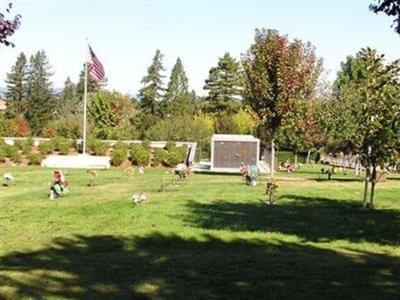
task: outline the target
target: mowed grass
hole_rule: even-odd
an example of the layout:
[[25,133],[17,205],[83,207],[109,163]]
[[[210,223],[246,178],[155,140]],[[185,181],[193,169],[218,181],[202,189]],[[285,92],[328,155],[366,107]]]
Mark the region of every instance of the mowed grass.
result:
[[[0,168],[0,174],[10,170],[16,179],[13,187],[0,187],[0,299],[276,299],[400,299],[400,177],[393,176],[386,182],[377,184],[375,211],[360,209],[363,187],[363,180],[350,174],[336,174],[330,182],[319,172],[320,166],[303,168],[292,174],[280,173],[279,205],[273,206],[265,204],[264,186],[247,187],[239,176],[207,175],[196,174],[186,182],[180,182],[178,186],[171,186],[163,193],[157,192],[165,176],[165,170],[148,170],[142,175],[136,173],[129,177],[120,169],[98,171],[97,186],[90,187],[87,173],[83,170],[66,170],[65,174],[70,184],[71,195],[57,201],[50,201],[47,197],[53,170],[37,168]],[[132,194],[143,191],[151,197],[148,203],[134,205],[131,200]]]

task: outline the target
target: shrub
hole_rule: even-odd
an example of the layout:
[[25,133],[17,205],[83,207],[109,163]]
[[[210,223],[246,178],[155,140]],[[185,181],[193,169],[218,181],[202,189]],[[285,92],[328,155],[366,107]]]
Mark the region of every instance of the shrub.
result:
[[188,147],[187,145],[183,145],[175,149],[179,152],[180,158],[181,161],[184,162],[186,161],[188,152]]
[[182,160],[182,156],[180,152],[179,154],[179,151],[175,149],[176,150],[170,150],[172,151],[168,152],[167,163],[170,167],[173,167],[180,163],[185,162]]
[[141,145],[136,144],[132,146],[131,151],[131,158],[133,163],[140,166],[145,166],[149,164],[150,160],[150,151],[147,150]]
[[22,159],[22,155],[18,152],[16,152],[9,158],[15,163],[21,163]]
[[0,147],[0,162],[3,163],[6,161],[6,156],[7,158],[5,151],[3,147]]
[[44,141],[39,144],[38,148],[41,154],[43,154],[43,155],[52,153],[54,150],[54,143],[51,141]]
[[43,156],[39,153],[31,153],[28,157],[28,164],[31,165],[40,165],[43,159]]
[[22,150],[23,145],[25,141],[26,140],[16,140],[14,143],[14,145],[17,149]]
[[17,148],[11,145],[6,145],[4,146],[3,147],[3,148],[7,157],[11,159],[15,156],[17,152]]
[[142,145],[144,149],[149,150],[151,150],[151,143],[150,141],[146,139],[147,140],[142,141]]
[[52,140],[53,146],[55,151],[59,151],[61,155],[68,155],[69,153],[69,148],[70,148],[72,144],[70,140],[66,138],[62,137],[57,137]]
[[33,140],[30,138],[31,139],[23,140],[19,140],[15,142],[15,145],[17,149],[21,150],[22,154],[27,155],[31,152],[33,144]]
[[92,151],[94,155],[101,156],[102,156],[106,155],[109,149],[109,144],[96,139],[89,139],[87,142],[87,148],[91,150],[89,151]]
[[93,150],[94,154],[98,156],[105,156],[107,153],[110,147],[109,144],[101,141],[99,141],[99,142],[95,144],[95,146]]
[[142,145],[140,144],[131,144],[130,149],[131,153],[134,152],[141,150],[139,149],[144,149]]
[[127,152],[125,149],[121,148],[117,149],[114,149],[111,155],[111,161],[112,165],[116,166],[120,166],[128,157]]
[[169,151],[174,150],[176,147],[176,143],[172,141],[167,141],[166,145],[164,149],[168,150]]
[[166,150],[158,148],[157,147],[154,151],[153,162],[152,161],[153,166],[160,166],[161,164],[165,164],[167,163],[168,153]]
[[129,148],[129,145],[123,142],[120,141],[116,143],[113,147],[114,150],[125,150],[123,151],[128,152]]
[[69,154],[70,144],[68,143],[69,144],[63,143],[65,144],[60,144],[60,147],[59,145],[58,149],[61,155],[67,155]]
[[28,124],[27,121],[22,118],[16,117],[18,118],[12,119],[4,119],[4,117],[2,117],[0,121],[0,130],[1,136],[18,137],[25,137],[30,135],[30,129]]

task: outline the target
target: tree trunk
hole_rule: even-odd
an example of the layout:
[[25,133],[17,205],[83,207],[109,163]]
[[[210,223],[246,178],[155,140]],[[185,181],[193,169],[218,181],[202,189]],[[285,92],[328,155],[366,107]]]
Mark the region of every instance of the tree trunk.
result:
[[310,158],[310,152],[312,151],[308,150],[307,153],[307,158],[306,163],[308,166]]
[[373,208],[373,205],[375,186],[377,182],[377,176],[376,169],[376,165],[373,165],[373,168],[371,178],[371,187],[370,200],[369,207],[372,208]]
[[354,165],[355,169],[355,176],[359,176],[360,175],[359,170],[359,159],[357,154],[355,162],[355,167]]
[[298,158],[297,151],[296,151],[294,156],[295,160],[295,168],[298,168]]
[[275,159],[275,152],[274,139],[272,139],[271,142],[271,167],[270,165],[271,169],[270,172],[271,178],[274,177],[274,173]]
[[369,167],[366,167],[366,173],[364,189],[363,202],[363,208],[366,208],[367,204],[368,189],[368,185],[370,178],[370,171]]

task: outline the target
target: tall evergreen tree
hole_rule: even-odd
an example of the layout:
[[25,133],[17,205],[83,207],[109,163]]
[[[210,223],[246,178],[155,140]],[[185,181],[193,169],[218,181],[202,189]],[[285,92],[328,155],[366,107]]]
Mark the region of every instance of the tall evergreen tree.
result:
[[182,62],[180,58],[178,58],[171,72],[170,78],[163,102],[163,114],[172,116],[190,114],[194,114],[195,97],[189,92],[188,87],[188,79],[184,70]]
[[69,77],[68,77],[65,82],[64,84],[64,88],[62,92],[59,97],[57,107],[57,112],[61,115],[65,115],[63,116],[70,114],[75,115],[79,115],[82,111],[82,104],[77,94],[77,88],[75,84],[71,81]]
[[241,82],[240,65],[229,53],[225,53],[223,57],[219,58],[218,65],[210,69],[208,78],[205,82],[204,89],[209,91],[208,95],[205,100],[208,102],[209,111],[213,112],[228,111],[233,111],[239,108],[238,104],[241,98],[242,86]]
[[32,130],[33,134],[39,134],[48,121],[52,119],[55,108],[54,95],[53,97],[52,84],[49,78],[53,75],[50,70],[50,65],[47,56],[43,50],[42,50],[31,56],[28,77],[28,89],[27,98],[28,108],[25,115],[28,122]]
[[144,112],[153,114],[154,115],[160,115],[160,101],[162,100],[163,84],[162,79],[165,77],[161,74],[165,70],[162,64],[163,55],[158,48],[151,64],[147,71],[148,73],[142,80],[143,87],[139,91],[138,98],[140,102],[140,106]]
[[7,105],[6,113],[8,117],[13,118],[24,115],[26,111],[27,84],[27,76],[28,68],[27,59],[24,53],[22,51],[17,59],[15,64],[12,68],[10,73],[7,74],[6,82],[7,86],[6,99],[8,100]]

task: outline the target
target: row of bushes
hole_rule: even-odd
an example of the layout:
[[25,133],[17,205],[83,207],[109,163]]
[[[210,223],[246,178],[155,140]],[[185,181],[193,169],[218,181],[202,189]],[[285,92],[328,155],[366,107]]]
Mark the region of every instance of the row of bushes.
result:
[[7,158],[11,161],[15,163],[21,163],[23,159],[23,155],[25,155],[28,161],[28,165],[40,165],[41,161],[42,161],[43,157],[40,153],[32,153],[33,140],[30,139],[22,141],[16,141],[14,146],[6,144],[4,141],[1,141],[0,146],[0,162],[3,163],[5,162]]
[[[111,155],[111,161],[114,166],[119,166],[125,161],[130,159],[133,164],[141,166],[146,166],[150,164],[153,166],[174,166],[185,161],[187,155],[188,149],[187,144],[177,148],[175,142],[167,142],[164,149],[159,148],[155,149],[151,149],[150,145],[150,141],[146,140],[139,144],[133,144],[130,146],[123,142],[119,142],[114,145]],[[0,162],[5,162],[7,158],[16,163],[21,163],[24,154],[28,160],[28,163],[32,165],[39,165],[45,155],[50,154],[54,152],[58,152],[62,155],[68,155],[71,148],[75,148],[78,152],[82,150],[77,148],[77,144],[69,139],[61,137],[57,137],[48,141],[44,141],[39,144],[38,149],[39,153],[33,153],[33,140],[31,139],[16,141],[14,146],[8,145],[3,141],[1,141],[0,148]],[[94,155],[102,156],[107,155],[110,147],[109,144],[96,139],[88,139],[87,144],[87,150]]]
[[142,166],[146,166],[150,164],[157,167],[162,165],[167,166],[173,167],[180,163],[185,162],[187,155],[188,149],[187,145],[176,147],[175,143],[169,141],[164,149],[157,148],[152,151],[150,147],[150,142],[145,141],[141,144],[133,144],[130,148],[127,144],[120,142],[115,145],[113,151],[111,155],[111,163],[115,166],[119,166],[125,161],[129,158],[134,165]]

